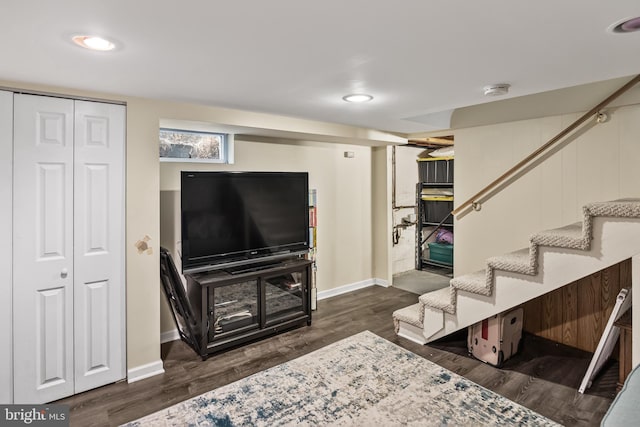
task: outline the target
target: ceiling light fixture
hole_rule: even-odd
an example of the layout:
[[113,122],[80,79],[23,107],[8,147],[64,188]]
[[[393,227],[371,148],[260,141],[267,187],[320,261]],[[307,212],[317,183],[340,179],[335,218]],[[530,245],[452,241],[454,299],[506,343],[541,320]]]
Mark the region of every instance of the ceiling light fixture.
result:
[[77,35],[72,37],[73,42],[80,46],[91,50],[100,51],[109,51],[115,49],[115,44],[107,39],[98,36],[90,35]]
[[347,102],[356,103],[362,103],[370,101],[373,99],[373,96],[366,94],[351,94],[344,96],[342,99]]
[[626,19],[619,23],[615,24],[610,27],[610,30],[615,33],[628,33],[638,31],[640,30],[640,17],[633,17],[635,18]]
[[507,94],[509,90],[510,86],[509,84],[501,83],[499,84],[495,84],[489,85],[484,87],[483,90],[485,96],[501,96]]

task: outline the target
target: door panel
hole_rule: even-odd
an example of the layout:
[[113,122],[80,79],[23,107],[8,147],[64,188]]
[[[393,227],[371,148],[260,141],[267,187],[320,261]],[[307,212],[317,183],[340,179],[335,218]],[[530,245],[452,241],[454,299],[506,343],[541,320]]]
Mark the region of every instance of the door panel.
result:
[[71,249],[65,247],[69,242],[64,238],[71,230],[67,230],[66,217],[71,216],[71,212],[66,212],[65,189],[67,174],[67,166],[63,163],[39,163],[35,165],[37,177],[35,193],[37,197],[35,206],[36,226],[35,234],[38,239],[37,244],[37,261],[43,261],[57,259],[63,259],[69,255],[67,251]]
[[52,401],[74,393],[73,353],[73,193],[73,100],[17,94],[14,99],[13,266],[14,403],[36,403]]
[[124,231],[124,171],[125,107],[121,106],[76,100],[75,123],[75,187],[74,194],[75,232],[75,317],[74,321],[76,361],[75,369],[76,393],[125,378],[125,340]]
[[111,364],[109,360],[109,344],[108,301],[109,285],[107,281],[86,284],[85,294],[85,300],[82,308],[85,312],[82,317],[87,323],[84,329],[86,333],[84,337],[81,337],[84,344],[84,348],[82,352],[85,356],[85,360],[77,362],[84,364],[85,375],[93,375],[110,368]]
[[7,404],[12,402],[13,397],[12,374],[12,357],[13,353],[12,334],[12,222],[13,142],[13,93],[0,91],[0,150],[3,154],[0,158],[0,236],[4,236],[0,240],[0,297],[0,339],[0,389],[0,404]]
[[65,363],[67,356],[64,345],[65,339],[65,287],[48,289],[37,292],[36,305],[36,337],[37,359],[35,364],[38,389],[54,387],[64,382],[67,375]]
[[83,250],[84,255],[92,254],[95,255],[108,253],[108,242],[107,237],[109,230],[109,217],[108,212],[109,200],[109,185],[108,181],[109,175],[109,165],[86,164],[82,176],[84,178],[85,194],[86,221],[85,240],[82,247],[76,248],[76,250]]

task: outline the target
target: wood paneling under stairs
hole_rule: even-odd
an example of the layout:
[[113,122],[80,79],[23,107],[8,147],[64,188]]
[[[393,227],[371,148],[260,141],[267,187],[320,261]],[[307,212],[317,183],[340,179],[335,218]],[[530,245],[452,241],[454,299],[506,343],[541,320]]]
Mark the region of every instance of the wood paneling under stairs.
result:
[[616,301],[616,296],[623,287],[631,288],[631,260],[629,259],[588,276],[528,302],[524,304],[524,330],[535,335],[560,343],[586,351],[593,352],[596,348]]

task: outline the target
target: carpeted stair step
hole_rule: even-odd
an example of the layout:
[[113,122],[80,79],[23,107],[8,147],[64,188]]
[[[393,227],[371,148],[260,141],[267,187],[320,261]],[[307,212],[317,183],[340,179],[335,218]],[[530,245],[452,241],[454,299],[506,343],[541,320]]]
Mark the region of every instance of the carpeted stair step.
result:
[[543,231],[531,235],[530,240],[533,244],[552,247],[559,247],[571,249],[585,250],[589,248],[590,240],[590,233],[585,233],[583,229],[583,222],[578,222],[573,224],[555,229]]
[[596,202],[585,205],[583,209],[585,216],[604,216],[630,218],[640,218],[640,199],[636,198],[629,198],[625,199],[621,199],[605,202]]
[[424,312],[422,304],[417,303],[410,306],[394,311],[392,316],[393,316],[394,323],[396,334],[399,329],[399,323],[404,322],[419,328],[423,328],[423,324]]
[[487,270],[482,270],[469,274],[456,277],[451,280],[451,286],[456,289],[478,294],[483,295],[491,295],[493,270],[489,269]]
[[492,257],[487,259],[487,267],[499,270],[513,272],[528,275],[535,275],[537,271],[537,246],[534,246],[535,250],[533,252],[530,248],[526,248],[506,254]]
[[[431,308],[439,309],[451,314],[455,314],[456,290],[449,286],[422,295],[419,297],[419,301],[422,306],[433,307]],[[424,315],[424,310],[422,309],[420,314]]]

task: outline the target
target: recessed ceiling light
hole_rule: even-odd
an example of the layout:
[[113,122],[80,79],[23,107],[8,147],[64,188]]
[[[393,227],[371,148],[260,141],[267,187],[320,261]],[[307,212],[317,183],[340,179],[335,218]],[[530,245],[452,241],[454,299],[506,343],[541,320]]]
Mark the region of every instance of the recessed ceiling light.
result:
[[484,87],[483,90],[485,96],[501,96],[507,94],[509,90],[510,86],[509,84],[501,83],[499,84],[495,84],[489,85]]
[[371,101],[373,98],[373,96],[366,94],[351,94],[344,96],[342,99],[347,102],[356,103],[361,103]]
[[626,33],[638,31],[640,30],[640,17],[634,17],[636,18],[625,19],[625,20],[610,27],[611,31],[615,33]]
[[115,49],[115,44],[107,39],[98,36],[90,35],[77,35],[72,37],[73,42],[80,46],[91,50],[102,51],[109,51]]

